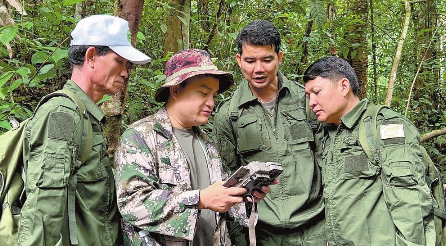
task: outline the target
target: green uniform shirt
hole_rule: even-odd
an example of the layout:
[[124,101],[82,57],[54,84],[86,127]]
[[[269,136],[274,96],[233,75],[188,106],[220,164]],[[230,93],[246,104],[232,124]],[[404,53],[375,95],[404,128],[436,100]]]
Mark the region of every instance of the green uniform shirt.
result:
[[252,93],[246,81],[241,82],[235,93],[236,99],[233,105],[241,111],[236,123],[237,130],[233,131],[230,116],[230,100],[225,102],[219,110],[214,120],[214,132],[218,149],[225,164],[233,170],[252,161],[277,162],[283,165],[283,173],[278,177],[279,184],[271,186],[271,192],[258,205],[259,221],[279,228],[294,228],[305,225],[317,216],[323,213],[324,207],[322,196],[321,175],[320,170],[314,158],[312,147],[314,143],[313,133],[307,121],[304,90],[302,86],[288,80],[279,73],[279,91],[276,99],[277,103],[275,121],[275,126],[271,122],[260,102]]
[[324,139],[323,166],[324,194],[326,206],[326,228],[329,245],[357,245],[372,246],[383,245],[387,246],[400,245],[434,245],[435,237],[432,214],[432,202],[429,189],[426,184],[424,175],[425,171],[419,141],[419,134],[414,125],[405,118],[389,109],[383,109],[378,116],[377,128],[383,142],[380,150],[380,165],[370,162],[359,143],[359,120],[368,107],[368,102],[365,98],[351,111],[341,118],[339,126],[332,124],[326,126]]
[[27,199],[22,209],[19,230],[19,245],[70,245],[67,209],[67,192],[69,185],[68,181],[72,175],[76,175],[77,181],[75,202],[77,235],[80,245],[101,245],[108,246],[117,244],[118,228],[119,223],[113,175],[107,154],[107,148],[102,131],[103,112],[98,107],[73,81],[68,81],[63,88],[74,92],[84,104],[91,120],[93,132],[93,147],[86,162],[80,166],[80,158],[76,155],[85,143],[86,139],[83,135],[79,125],[81,119],[76,108],[76,104],[67,97],[53,97],[39,108],[31,121],[27,125],[24,146],[24,158],[27,169],[25,186]]

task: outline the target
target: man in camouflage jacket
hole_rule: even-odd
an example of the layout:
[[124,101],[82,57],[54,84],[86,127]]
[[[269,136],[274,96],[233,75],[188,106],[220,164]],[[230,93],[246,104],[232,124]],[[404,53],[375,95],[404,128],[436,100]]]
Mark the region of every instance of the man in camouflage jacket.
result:
[[322,157],[323,161],[322,172],[323,176],[326,222],[327,245],[351,245],[372,246],[379,245],[394,246],[405,245],[418,246],[423,245],[427,246],[435,245],[435,234],[432,199],[426,181],[418,130],[409,120],[388,108],[381,109],[376,118],[376,129],[380,138],[378,162],[370,162],[359,141],[359,126],[362,116],[370,106],[367,99],[360,100],[357,95],[359,86],[358,81],[353,69],[345,60],[335,57],[325,57],[313,63],[304,74],[305,90],[309,100],[309,105],[317,117],[318,121],[326,123],[323,129],[324,135],[322,140],[324,148]]
[[[212,245],[214,236],[218,245],[230,245],[225,228],[216,212],[224,213],[232,207],[230,214],[247,227],[247,220],[241,196],[247,190],[243,188],[224,188],[222,180],[226,178],[218,153],[210,140],[197,126],[206,124],[214,106],[214,95],[225,90],[234,83],[231,74],[218,70],[206,51],[192,49],[181,51],[173,56],[166,64],[166,82],[156,93],[155,99],[160,102],[166,102],[165,106],[159,109],[157,113],[134,123],[123,134],[115,156],[117,168],[116,179],[119,208],[124,220],[124,245]],[[180,130],[186,133],[192,139],[189,146],[182,143],[182,136],[177,134]],[[262,187],[263,192],[255,192],[256,197],[263,198],[269,187]],[[206,221],[202,221],[202,216],[211,212]],[[204,157],[199,159],[200,154]],[[207,183],[202,181],[208,179]]]

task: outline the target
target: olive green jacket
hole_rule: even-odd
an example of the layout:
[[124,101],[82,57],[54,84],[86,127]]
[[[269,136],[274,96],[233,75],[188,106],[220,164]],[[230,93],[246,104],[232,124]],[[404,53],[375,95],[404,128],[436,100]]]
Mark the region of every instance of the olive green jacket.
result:
[[68,81],[63,88],[74,92],[84,103],[92,124],[93,134],[93,146],[87,161],[81,165],[79,159],[81,146],[86,143],[86,137],[79,125],[81,118],[74,102],[65,97],[53,97],[39,108],[25,129],[24,152],[24,161],[26,169],[26,179],[25,186],[27,199],[22,209],[19,230],[19,245],[30,245],[49,246],[58,245],[70,245],[70,235],[69,231],[67,209],[69,197],[68,190],[71,185],[71,178],[74,174],[78,180],[75,188],[75,213],[77,238],[80,245],[101,245],[108,246],[117,244],[119,220],[117,208],[115,189],[112,170],[107,155],[107,147],[102,131],[102,122],[104,115],[98,106],[72,81]]
[[314,141],[313,133],[308,123],[307,119],[304,88],[300,85],[288,80],[279,73],[279,87],[276,106],[276,127],[272,126],[269,117],[265,112],[260,102],[250,89],[247,81],[242,81],[234,94],[236,99],[233,103],[240,113],[236,123],[237,130],[233,130],[230,116],[232,109],[230,109],[231,100],[225,102],[219,109],[214,119],[214,125],[213,132],[216,139],[216,144],[224,163],[233,170],[252,161],[277,162],[283,165],[283,173],[278,177],[279,184],[271,186],[271,191],[263,200],[258,203],[259,221],[280,228],[296,228],[311,222],[314,218],[323,213],[324,207],[322,195],[321,174],[313,155]]
[[435,245],[435,232],[433,222],[432,200],[429,189],[425,182],[425,173],[419,141],[419,134],[414,125],[404,117],[387,108],[380,111],[377,120],[377,129],[382,142],[380,150],[380,164],[378,165],[369,161],[359,142],[359,122],[368,105],[368,100],[364,99],[351,111],[341,118],[339,126],[332,124],[326,126],[324,139],[323,168],[324,193],[326,208],[326,228],[329,245],[361,245],[368,246],[383,245],[387,246],[400,245]]

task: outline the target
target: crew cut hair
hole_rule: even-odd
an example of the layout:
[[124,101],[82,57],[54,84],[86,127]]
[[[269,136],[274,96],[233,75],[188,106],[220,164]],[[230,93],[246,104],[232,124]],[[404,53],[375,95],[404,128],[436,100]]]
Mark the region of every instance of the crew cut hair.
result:
[[326,78],[333,82],[337,82],[339,80],[346,77],[349,81],[354,95],[358,95],[359,87],[358,79],[354,71],[354,70],[348,62],[341,58],[333,56],[329,57],[324,57],[318,60],[308,67],[304,74],[303,79],[305,83],[318,77]]
[[253,45],[260,46],[269,45],[274,48],[275,52],[279,53],[281,45],[281,41],[280,34],[274,25],[270,22],[266,20],[255,20],[251,22],[240,31],[237,37],[238,48],[238,52],[241,56],[243,44]]

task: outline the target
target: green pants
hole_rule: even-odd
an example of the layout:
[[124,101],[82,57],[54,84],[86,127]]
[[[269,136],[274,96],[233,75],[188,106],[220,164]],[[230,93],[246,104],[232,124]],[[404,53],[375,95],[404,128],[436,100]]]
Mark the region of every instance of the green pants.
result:
[[259,222],[256,227],[257,246],[322,246],[326,245],[325,226],[325,218],[320,218],[306,225],[296,228],[289,229],[285,228],[275,227]]

